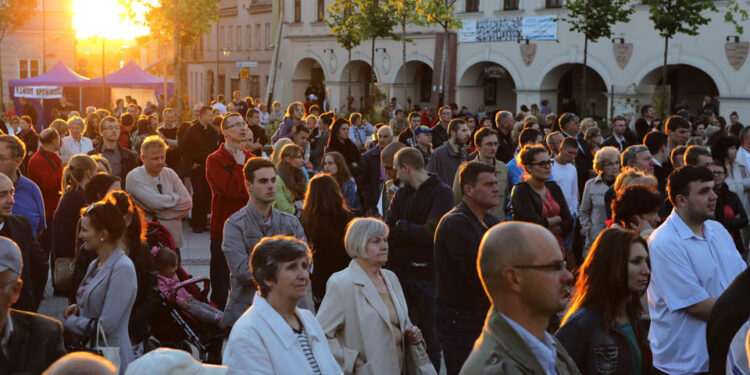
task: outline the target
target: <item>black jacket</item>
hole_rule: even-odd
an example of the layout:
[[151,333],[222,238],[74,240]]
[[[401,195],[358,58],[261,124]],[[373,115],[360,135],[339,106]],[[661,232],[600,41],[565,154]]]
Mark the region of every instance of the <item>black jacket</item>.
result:
[[[614,320],[608,323],[608,330],[604,330],[603,314],[583,308],[574,312],[555,335],[571,357],[582,374],[628,375],[633,373],[633,352],[632,347],[625,335]],[[633,330],[641,352],[642,364],[641,374],[651,374],[651,353],[645,339],[646,332],[637,332],[634,326]]]
[[443,215],[452,209],[454,200],[451,188],[434,175],[431,176],[416,189],[406,186],[399,189],[392,200],[385,220],[390,229],[388,240],[390,245],[390,251],[388,265],[402,280],[407,279],[434,282],[433,256],[434,236],[437,225]]
[[[129,172],[133,169],[138,166],[138,161],[136,157],[135,153],[128,149],[121,146],[118,141],[116,145],[121,155],[120,166],[121,169],[119,177],[120,177],[122,186],[126,186],[126,178]],[[101,144],[87,154],[91,156],[95,155],[102,154],[103,144]]]
[[488,212],[484,219],[484,227],[463,201],[458,206],[446,214],[439,222],[435,235],[434,254],[438,305],[458,310],[464,310],[484,314],[490,307],[490,303],[479,278],[476,266],[480,241],[487,229],[498,223],[498,219]]
[[316,128],[312,131],[310,147],[310,161],[313,165],[314,169],[317,170],[322,169],[321,166],[324,155],[324,151],[326,147],[329,136],[330,130],[327,130],[320,135],[319,130],[320,129]]
[[198,164],[201,168],[205,167],[206,160],[209,155],[218,149],[220,142],[219,136],[215,130],[210,125],[204,128],[200,123],[195,122],[186,130],[180,146],[183,160],[189,168],[194,164]]
[[447,123],[445,128],[438,122],[432,129],[432,139],[433,149],[436,149],[441,146],[448,141],[449,136],[447,132]]
[[627,147],[631,145],[625,137],[623,136],[622,148],[620,147],[620,143],[617,142],[614,135],[611,135],[605,139],[601,145],[602,147],[611,146],[617,149],[621,152],[625,150]]
[[325,294],[328,278],[334,273],[346,268],[351,260],[346,250],[344,243],[344,239],[346,231],[346,227],[353,217],[351,213],[347,212],[343,217],[321,217],[316,222],[304,227],[305,233],[313,255],[313,262],[314,266],[311,278],[311,285],[313,296],[318,300],[322,300]]
[[[514,220],[529,222],[538,224],[548,228],[549,226],[548,220],[542,216],[543,204],[542,199],[527,182],[520,182],[513,187],[511,194],[511,213]],[[561,237],[565,237],[573,228],[573,220],[566,201],[560,187],[553,181],[546,181],[545,184],[550,191],[553,198],[560,206],[560,216],[562,220],[562,233]]]
[[158,292],[157,277],[157,273],[152,262],[149,246],[144,243],[140,251],[132,252],[128,255],[133,262],[137,278],[137,292],[135,301],[130,315],[129,326],[129,331],[132,343],[137,344],[147,339],[151,332],[149,323],[152,313],[160,302],[160,298]]
[[[739,198],[734,192],[731,192],[726,184],[722,184],[722,186],[714,190],[717,196],[715,211],[715,220],[721,223],[731,235],[734,240],[737,250],[742,253],[743,248],[740,230],[748,226],[748,221],[747,215]],[[735,215],[740,214],[739,218],[725,216],[724,205],[729,205]]]
[[507,164],[510,160],[514,157],[517,146],[517,142],[511,138],[510,133],[506,136],[500,131],[498,129],[498,137],[499,145],[496,154],[496,159],[503,162]]
[[380,160],[381,150],[380,146],[375,146],[363,154],[361,160],[362,164],[361,168],[362,172],[362,181],[361,185],[363,190],[364,200],[364,213],[369,209],[377,210],[376,209],[380,195]]
[[32,232],[31,225],[26,217],[18,215],[11,215],[4,219],[4,226],[0,232],[0,234],[8,237],[16,243],[21,251],[23,263],[21,278],[23,283],[18,301],[11,308],[32,312],[36,312],[43,295],[43,291],[48,278],[49,262],[48,256],[39,244],[35,236]]
[[55,361],[66,354],[62,336],[63,328],[60,321],[37,314],[11,309],[9,313],[13,324],[13,332],[10,336],[7,346],[8,356],[0,355],[0,374],[41,374]]
[[643,143],[645,136],[651,131],[651,127],[648,123],[646,119],[643,117],[641,117],[636,120],[635,125],[637,139],[639,143]]
[[60,200],[54,216],[52,228],[53,232],[52,247],[53,259],[59,257],[75,257],[75,246],[77,235],[77,225],[81,210],[87,204],[84,189],[79,189],[65,193]]
[[706,328],[706,337],[709,360],[709,374],[724,374],[728,350],[732,340],[737,332],[750,316],[750,301],[747,297],[750,293],[750,267],[739,274],[716,301],[710,315]]

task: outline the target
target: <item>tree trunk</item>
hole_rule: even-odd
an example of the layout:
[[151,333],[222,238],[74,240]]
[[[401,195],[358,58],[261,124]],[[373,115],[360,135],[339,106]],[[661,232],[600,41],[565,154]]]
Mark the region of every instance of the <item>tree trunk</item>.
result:
[[582,94],[581,101],[583,106],[582,113],[584,117],[589,117],[589,107],[587,101],[587,55],[588,41],[588,37],[585,37],[584,47],[583,62],[582,85]]
[[[4,94],[3,83],[2,60],[2,52],[0,52],[0,108],[3,108],[3,113],[1,114],[0,115],[4,115],[9,109],[10,108],[5,108]],[[4,38],[0,38],[0,47],[2,44],[2,39]],[[3,49],[1,48],[0,48],[1,51]]]
[[352,84],[351,73],[351,48],[349,48],[348,51],[348,61],[347,65],[348,73],[348,94],[346,100],[346,104],[347,108],[346,112],[349,112],[349,101],[351,97],[351,88]]
[[438,105],[439,107],[444,104],[445,94],[445,90],[446,68],[445,69],[446,61],[447,40],[448,36],[448,27],[444,26],[443,44],[443,48],[441,62],[441,67],[439,87],[439,96]]
[[366,101],[368,110],[374,106],[373,99],[374,101],[374,85],[376,80],[375,69],[375,47],[376,39],[377,38],[373,37],[371,43],[371,68],[370,87],[369,94],[368,92],[369,97]]
[[402,24],[401,22],[402,30],[402,61],[403,67],[402,84],[402,88],[403,96],[402,100],[405,100],[407,104],[404,108],[409,109],[407,108],[408,104],[406,90],[407,69],[406,54],[406,34],[405,30],[406,22],[406,15],[404,15],[402,19]]
[[173,39],[174,67],[174,85],[175,89],[174,96],[174,108],[177,119],[181,119],[182,110],[181,112],[182,91],[183,93],[182,86],[183,82],[181,74],[180,59],[180,45],[178,24],[179,20],[178,5],[179,7],[179,0],[174,0],[174,17],[173,21],[174,31]]
[[662,119],[666,119],[667,115],[669,114],[669,110],[667,108],[668,103],[667,102],[666,88],[667,86],[668,60],[668,51],[669,37],[665,37],[664,52],[664,58],[662,70],[662,82],[661,105],[661,111],[660,115]]

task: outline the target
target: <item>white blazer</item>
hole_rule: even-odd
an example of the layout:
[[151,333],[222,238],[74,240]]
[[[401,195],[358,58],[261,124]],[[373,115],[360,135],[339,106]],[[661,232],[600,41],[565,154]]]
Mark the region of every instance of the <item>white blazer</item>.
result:
[[[399,359],[388,310],[374,285],[366,273],[356,261],[352,260],[347,268],[334,274],[329,278],[325,295],[317,314],[317,318],[329,340],[332,353],[346,374],[400,374]],[[398,278],[392,271],[380,269],[398,315],[399,327],[403,336],[400,350],[405,353],[406,330],[412,326],[408,316],[407,305]],[[359,353],[363,356],[366,363],[355,372],[354,365]]]
[[[224,351],[222,364],[230,368],[226,375],[245,374],[277,374],[312,375],[313,371],[304,354],[296,335],[280,314],[262,297],[256,292],[252,305],[234,324]],[[322,374],[341,374],[341,370],[331,354],[326,338],[316,319],[310,311],[297,308],[296,313],[305,329],[311,349]]]
[[73,136],[68,135],[61,139],[61,146],[58,152],[61,158],[63,164],[67,163],[72,156],[76,154],[86,154],[93,150],[93,144],[91,139],[81,136],[80,142],[75,142],[72,137]]

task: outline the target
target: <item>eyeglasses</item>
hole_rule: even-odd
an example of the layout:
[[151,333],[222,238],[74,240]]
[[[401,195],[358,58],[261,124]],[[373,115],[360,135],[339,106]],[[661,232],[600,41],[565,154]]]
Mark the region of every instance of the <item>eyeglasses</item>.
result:
[[512,268],[537,270],[549,272],[558,272],[567,269],[567,261],[557,261],[548,264],[536,265],[520,265],[512,266]]
[[532,163],[529,165],[542,167],[544,168],[546,167],[550,167],[554,164],[554,160],[551,159],[549,160],[533,163]]

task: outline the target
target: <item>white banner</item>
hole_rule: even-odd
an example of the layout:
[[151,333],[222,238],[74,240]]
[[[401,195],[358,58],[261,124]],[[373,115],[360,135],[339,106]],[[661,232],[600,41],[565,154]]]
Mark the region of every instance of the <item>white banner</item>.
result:
[[553,40],[557,39],[557,20],[556,16],[547,16],[545,17],[524,17],[522,24],[522,39],[549,39]]
[[463,20],[462,27],[458,32],[458,39],[459,43],[476,42],[513,41],[525,39],[551,39],[553,40],[557,38],[557,20],[556,16],[547,16],[543,17],[510,17],[488,18],[476,20]]
[[64,89],[60,86],[26,86],[24,87],[15,87],[14,92],[14,97],[21,97],[39,99],[46,99],[61,98]]

